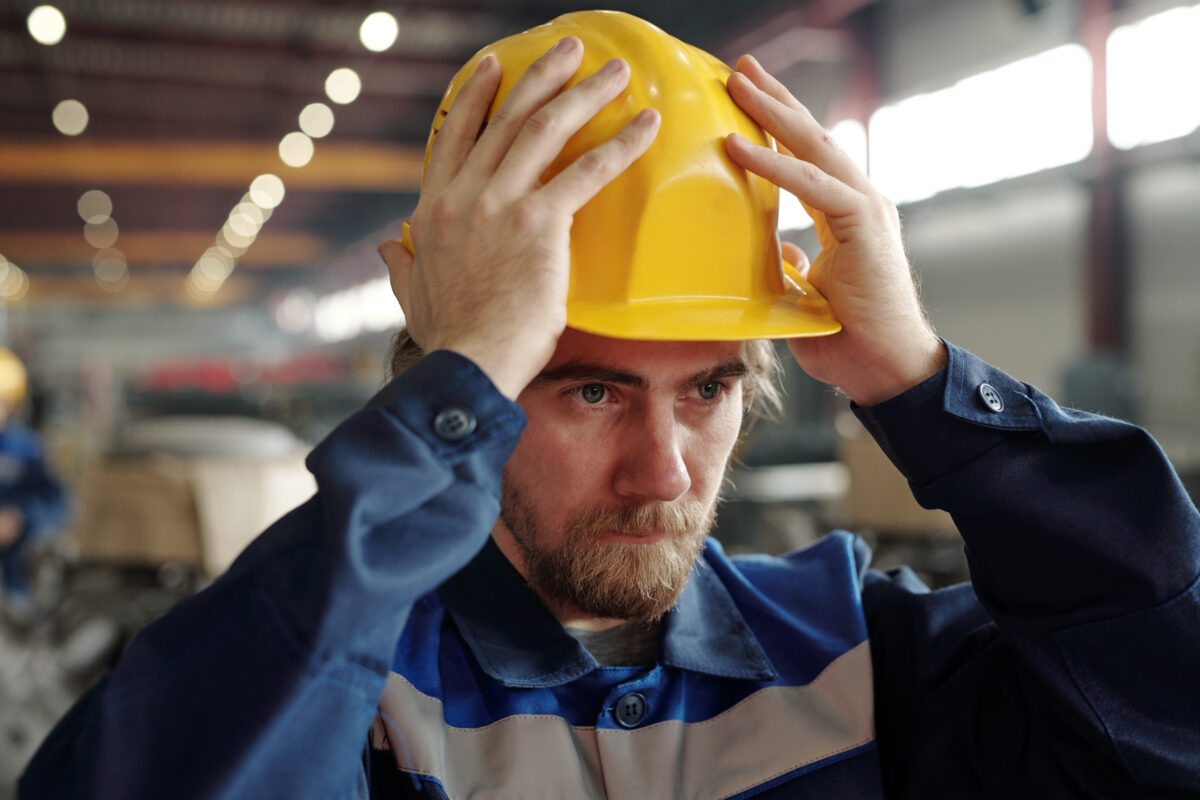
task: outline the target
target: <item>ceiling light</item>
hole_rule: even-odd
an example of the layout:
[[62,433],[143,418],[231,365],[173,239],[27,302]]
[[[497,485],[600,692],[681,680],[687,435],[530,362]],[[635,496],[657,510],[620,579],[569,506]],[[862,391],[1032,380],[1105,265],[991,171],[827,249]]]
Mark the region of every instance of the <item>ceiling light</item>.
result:
[[364,19],[359,32],[361,42],[366,49],[375,52],[382,52],[390,48],[397,38],[399,27],[396,18],[391,14],[385,11],[377,11],[370,14]]
[[330,73],[325,82],[325,91],[330,100],[339,104],[348,104],[352,102],[359,96],[362,86],[360,78],[354,70],[349,68],[339,68]]
[[330,132],[334,123],[334,116],[332,111],[326,104],[317,102],[307,105],[301,112],[299,116],[299,126],[304,133],[313,138],[322,138]]
[[64,37],[66,30],[66,22],[61,12],[53,6],[43,5],[32,10],[27,18],[27,27],[32,37],[38,42],[44,45],[55,45]]
[[60,101],[52,113],[52,120],[55,127],[60,133],[70,136],[78,135],[86,129],[89,119],[86,107],[79,101],[72,99]]
[[113,206],[110,197],[104,192],[100,190],[91,190],[84,193],[80,198],[77,204],[77,209],[80,216],[86,223],[100,223],[111,216]]
[[285,187],[281,179],[270,173],[260,175],[253,180],[249,188],[249,195],[252,202],[263,209],[272,209],[279,205],[285,194]]
[[113,218],[109,217],[98,223],[89,222],[84,227],[84,237],[92,246],[101,249],[110,247],[116,242],[119,232],[118,226]]
[[313,142],[306,134],[295,131],[284,136],[279,145],[279,154],[282,161],[289,166],[298,168],[307,165],[312,158],[314,151]]

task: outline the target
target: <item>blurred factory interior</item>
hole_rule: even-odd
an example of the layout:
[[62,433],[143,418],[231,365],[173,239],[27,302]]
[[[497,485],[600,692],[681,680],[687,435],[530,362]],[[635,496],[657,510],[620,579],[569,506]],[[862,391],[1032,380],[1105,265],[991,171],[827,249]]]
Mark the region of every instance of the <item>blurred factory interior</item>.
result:
[[[428,125],[449,78],[480,46],[587,4],[559,1],[65,0],[52,6],[6,0],[0,2],[0,342],[25,361],[29,391],[16,417],[37,431],[71,498],[69,521],[33,558],[35,606],[0,627],[0,798],[51,723],[140,627],[221,570],[255,532],[313,491],[302,464],[306,449],[380,387],[390,333],[402,321],[374,247],[398,231],[415,204]],[[731,62],[749,51],[788,85],[901,208],[910,255],[938,332],[1068,404],[1136,420],[1156,435],[1191,488],[1200,481],[1200,117],[1200,4],[1134,0],[626,0],[609,6],[637,14]],[[842,525],[871,536],[882,562],[912,561],[933,584],[963,578],[962,559],[947,518],[916,508],[891,469],[844,416],[835,392],[791,371],[787,414],[753,433],[718,531],[732,548],[784,550]],[[784,197],[780,233],[815,255],[818,245],[799,203]]]

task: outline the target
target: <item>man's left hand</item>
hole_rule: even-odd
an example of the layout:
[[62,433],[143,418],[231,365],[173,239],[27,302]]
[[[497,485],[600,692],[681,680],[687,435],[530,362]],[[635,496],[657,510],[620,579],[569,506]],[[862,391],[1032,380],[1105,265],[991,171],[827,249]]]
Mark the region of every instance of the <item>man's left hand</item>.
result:
[[[743,56],[726,85],[736,103],[790,152],[777,152],[733,134],[726,139],[726,149],[733,161],[796,195],[816,219],[822,250],[807,272],[807,278],[829,301],[844,330],[831,336],[793,339],[788,344],[799,365],[814,378],[835,385],[861,406],[874,405],[900,393],[945,368],[946,351],[924,316],[903,246],[898,212],[798,100],[751,56]],[[803,271],[806,260],[796,246],[784,245],[784,255]]]

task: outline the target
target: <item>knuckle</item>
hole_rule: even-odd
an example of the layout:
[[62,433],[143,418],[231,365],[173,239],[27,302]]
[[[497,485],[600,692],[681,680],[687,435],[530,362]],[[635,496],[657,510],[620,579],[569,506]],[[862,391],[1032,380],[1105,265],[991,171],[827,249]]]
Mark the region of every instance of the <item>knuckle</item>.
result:
[[449,195],[442,195],[434,200],[431,204],[427,215],[414,215],[414,224],[419,216],[423,227],[426,221],[431,225],[440,225],[452,223],[458,212],[457,205]]
[[897,208],[888,197],[875,191],[869,198],[870,205],[873,211],[878,214],[881,218],[898,221],[899,219],[899,213]]
[[498,215],[502,208],[503,204],[501,200],[497,197],[494,191],[486,189],[478,194],[474,200],[473,207],[475,219],[489,220]]
[[488,126],[503,129],[509,125],[513,117],[512,109],[505,104],[499,107],[485,124]]
[[553,53],[548,53],[533,61],[524,74],[536,77],[542,77],[549,73],[553,64]]
[[545,135],[552,134],[558,126],[558,122],[554,115],[547,107],[543,107],[529,117],[525,123],[525,129],[531,133],[537,135]]
[[528,200],[514,207],[513,216],[513,226],[515,230],[524,233],[533,233],[541,228],[544,214],[540,203]]
[[606,173],[609,165],[609,161],[604,150],[600,148],[596,148],[588,151],[577,158],[576,164],[580,172],[586,175],[593,176],[598,176]]

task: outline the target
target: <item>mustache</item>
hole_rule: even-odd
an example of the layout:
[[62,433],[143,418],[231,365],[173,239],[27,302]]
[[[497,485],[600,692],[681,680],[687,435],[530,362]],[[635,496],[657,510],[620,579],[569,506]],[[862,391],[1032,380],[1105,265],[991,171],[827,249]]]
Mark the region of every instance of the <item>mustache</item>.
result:
[[613,508],[594,508],[585,510],[572,517],[567,526],[586,538],[597,538],[606,533],[615,531],[620,534],[633,536],[646,535],[653,531],[662,531],[668,534],[682,535],[706,529],[712,525],[712,511],[699,502],[659,503]]

